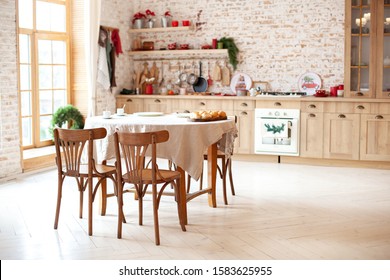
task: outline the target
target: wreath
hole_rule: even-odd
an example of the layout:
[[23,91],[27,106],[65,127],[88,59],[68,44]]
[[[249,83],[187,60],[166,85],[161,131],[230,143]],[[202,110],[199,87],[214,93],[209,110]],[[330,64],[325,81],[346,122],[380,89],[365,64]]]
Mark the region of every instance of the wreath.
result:
[[67,106],[59,107],[57,110],[53,115],[51,122],[51,126],[50,131],[52,135],[55,127],[61,127],[67,122],[71,124],[71,129],[83,129],[84,125],[84,119],[82,115],[79,110],[75,107],[71,105],[65,105]]

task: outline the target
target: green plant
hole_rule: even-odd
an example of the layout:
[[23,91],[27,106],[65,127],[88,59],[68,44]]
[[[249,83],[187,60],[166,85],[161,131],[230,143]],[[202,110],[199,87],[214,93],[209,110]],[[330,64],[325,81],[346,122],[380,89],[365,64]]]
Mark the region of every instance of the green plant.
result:
[[223,44],[223,48],[227,49],[228,50],[229,60],[230,64],[232,65],[234,70],[236,70],[238,62],[238,58],[237,58],[239,51],[239,50],[235,43],[233,38],[229,37],[223,37],[217,42],[222,42]]
[[67,122],[71,125],[70,128],[73,129],[83,129],[84,125],[84,119],[82,115],[78,109],[72,105],[65,105],[67,106],[59,107],[57,110],[53,115],[51,122],[50,132],[53,136],[53,131],[55,127],[61,127]]

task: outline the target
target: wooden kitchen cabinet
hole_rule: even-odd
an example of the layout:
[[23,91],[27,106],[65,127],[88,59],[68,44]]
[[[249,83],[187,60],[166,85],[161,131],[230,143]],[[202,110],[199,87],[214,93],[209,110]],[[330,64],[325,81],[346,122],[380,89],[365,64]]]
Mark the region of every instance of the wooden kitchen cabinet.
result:
[[361,117],[361,132],[360,155],[360,159],[364,160],[385,161],[390,161],[390,115],[378,114],[363,114]]
[[150,98],[144,99],[144,103],[143,105],[144,111],[149,112],[155,112],[172,113],[171,106],[171,100],[164,98],[152,97],[154,98]]
[[346,0],[345,27],[345,97],[390,98],[390,63],[386,63],[386,58],[390,58],[390,22],[386,23],[386,18],[390,18],[390,3],[386,0]]
[[324,113],[324,158],[333,159],[357,160],[359,159],[360,115],[351,113]]
[[234,152],[240,154],[252,154],[254,150],[254,114],[255,102],[253,101],[239,100],[235,100],[233,104],[234,108],[234,115],[237,116],[237,122],[238,136],[235,141],[235,147]]
[[121,95],[123,96],[117,96],[116,99],[116,107],[119,108],[123,107],[125,104],[125,113],[130,114],[137,112],[140,112],[144,110],[143,107],[143,99],[125,96],[126,95]]
[[300,157],[317,158],[323,158],[324,128],[324,123],[323,102],[301,102],[301,111],[300,144]]

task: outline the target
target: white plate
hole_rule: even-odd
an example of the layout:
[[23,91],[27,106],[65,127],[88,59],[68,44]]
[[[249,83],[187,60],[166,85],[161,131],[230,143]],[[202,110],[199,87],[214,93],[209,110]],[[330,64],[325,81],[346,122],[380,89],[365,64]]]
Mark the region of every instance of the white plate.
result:
[[298,87],[301,92],[306,92],[307,95],[314,95],[316,92],[316,90],[320,89],[322,84],[321,83],[321,78],[316,73],[310,72],[306,72],[299,77],[298,83]]
[[192,113],[176,113],[176,116],[180,118],[189,118],[191,114]]
[[162,112],[136,112],[138,113],[134,113],[134,115],[139,116],[151,117],[152,116],[162,116],[165,114]]
[[234,75],[231,80],[230,87],[233,93],[236,93],[236,87],[242,85],[242,89],[247,90],[248,90],[251,88],[252,84],[252,79],[246,74],[242,73],[238,73]]

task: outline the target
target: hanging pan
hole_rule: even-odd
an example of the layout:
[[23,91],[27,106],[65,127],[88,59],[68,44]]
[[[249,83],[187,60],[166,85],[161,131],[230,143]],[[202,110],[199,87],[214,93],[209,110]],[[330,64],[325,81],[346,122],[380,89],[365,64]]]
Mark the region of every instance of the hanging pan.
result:
[[203,77],[202,76],[202,64],[200,60],[199,65],[199,75],[197,83],[196,82],[193,86],[194,92],[206,92],[208,85],[208,84],[207,80]]

